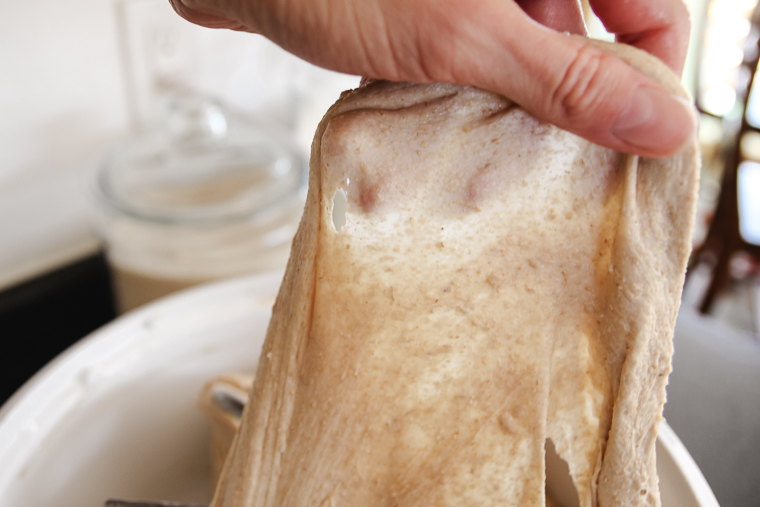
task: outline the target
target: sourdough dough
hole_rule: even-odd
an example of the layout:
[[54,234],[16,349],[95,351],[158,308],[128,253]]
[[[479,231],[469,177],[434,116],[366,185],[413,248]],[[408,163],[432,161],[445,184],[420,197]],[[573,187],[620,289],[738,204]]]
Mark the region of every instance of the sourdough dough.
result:
[[[213,502],[215,507],[394,506],[544,506],[544,446],[548,437],[568,464],[583,506],[660,505],[654,451],[672,353],[672,336],[690,244],[698,176],[697,145],[669,159],[643,159],[599,147],[537,119],[507,99],[478,89],[442,84],[375,83],[345,94],[327,114],[314,138],[307,205],[276,304],[252,393]],[[658,61],[632,48],[604,46],[674,92],[682,93],[678,80]],[[348,195],[345,224],[337,231],[332,217],[334,197],[340,189]]]

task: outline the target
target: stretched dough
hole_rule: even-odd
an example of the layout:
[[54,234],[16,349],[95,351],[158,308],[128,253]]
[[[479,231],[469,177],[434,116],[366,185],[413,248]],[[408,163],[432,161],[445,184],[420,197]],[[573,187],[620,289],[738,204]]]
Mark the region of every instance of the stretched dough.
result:
[[[374,83],[343,95],[323,119],[313,143],[308,201],[269,328],[252,394],[212,504],[216,507],[393,506],[544,506],[544,446],[548,437],[568,464],[582,506],[660,505],[654,451],[672,353],[672,336],[690,244],[698,177],[697,144],[669,159],[642,159],[599,147],[537,119],[504,97],[472,88],[443,84]],[[683,93],[677,80],[659,61],[631,48],[618,45],[604,47],[676,93]],[[338,231],[332,217],[334,197],[340,189],[348,195],[345,223]]]

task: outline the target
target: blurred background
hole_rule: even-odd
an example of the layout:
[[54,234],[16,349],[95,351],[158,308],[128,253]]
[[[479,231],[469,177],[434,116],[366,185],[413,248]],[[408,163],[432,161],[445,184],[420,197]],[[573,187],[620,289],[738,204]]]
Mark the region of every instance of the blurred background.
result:
[[358,86],[360,78],[326,71],[299,60],[259,36],[197,27],[178,17],[165,0],[35,0],[21,3],[6,2],[0,22],[0,308],[0,403],[61,350],[122,312],[167,293],[201,282],[284,266],[303,203],[310,140],[321,117],[342,91]]
[[[198,28],[178,18],[165,0],[29,0],[5,3],[0,21],[0,330],[0,404],[60,351],[120,314],[167,293],[200,283],[284,266],[301,210],[310,142],[320,118],[343,90],[357,87],[360,78],[324,71],[292,57],[259,36]],[[703,167],[694,248],[675,339],[676,353],[665,415],[699,464],[723,506],[760,505],[760,281],[760,81],[755,82],[759,54],[760,28],[757,0],[687,0],[694,23],[684,81],[699,109]],[[586,6],[591,36],[610,38]]]

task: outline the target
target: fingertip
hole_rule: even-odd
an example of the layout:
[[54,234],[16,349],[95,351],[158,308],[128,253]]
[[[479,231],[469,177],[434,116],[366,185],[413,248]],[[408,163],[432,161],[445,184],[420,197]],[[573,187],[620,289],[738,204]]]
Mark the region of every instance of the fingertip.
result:
[[255,31],[234,18],[216,13],[202,11],[188,6],[181,0],[168,0],[176,13],[187,21],[206,28],[221,29],[228,29],[238,31],[254,32]]
[[580,4],[577,0],[516,0],[518,4],[527,15],[535,21],[555,31],[571,33],[585,36],[587,32]]
[[622,2],[615,0],[590,0],[591,6],[608,31],[615,34],[617,41],[639,48],[659,58],[678,75],[682,73],[687,53],[691,28],[691,15],[685,3],[681,0],[637,0]]
[[693,140],[697,126],[696,116],[693,106],[683,98],[674,95],[657,86],[637,86],[631,92],[628,99],[611,125],[611,134],[626,147],[625,151],[651,157],[661,157],[670,156],[681,151]]

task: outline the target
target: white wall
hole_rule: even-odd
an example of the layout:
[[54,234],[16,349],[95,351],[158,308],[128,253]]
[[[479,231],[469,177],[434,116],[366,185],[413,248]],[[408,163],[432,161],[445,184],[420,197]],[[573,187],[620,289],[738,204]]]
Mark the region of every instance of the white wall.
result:
[[104,0],[4,0],[0,20],[0,287],[36,272],[76,257],[95,248],[95,242],[84,220],[84,200],[81,191],[87,165],[101,148],[125,132],[126,114],[111,2]]
[[5,182],[31,169],[49,166],[59,166],[78,161],[102,141],[122,128],[125,116],[113,17],[109,2],[105,0],[26,0],[22,2],[5,1],[0,18],[0,122],[0,182]]

